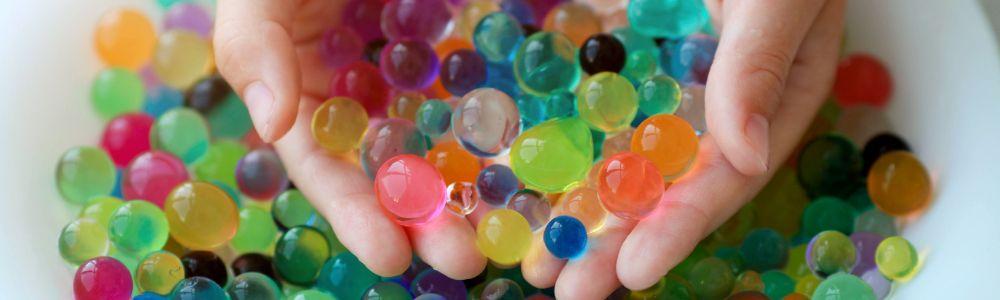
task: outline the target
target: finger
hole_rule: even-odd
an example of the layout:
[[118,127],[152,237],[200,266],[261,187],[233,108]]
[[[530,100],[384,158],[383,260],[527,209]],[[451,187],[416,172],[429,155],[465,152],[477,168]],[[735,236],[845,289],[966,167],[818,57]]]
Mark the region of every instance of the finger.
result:
[[541,231],[534,234],[533,241],[528,253],[521,263],[522,273],[525,280],[532,285],[538,288],[548,288],[554,286],[559,275],[567,261],[555,257],[549,252],[544,243],[543,238],[544,233]]
[[616,263],[623,241],[635,225],[635,221],[628,221],[612,216],[608,216],[608,220],[602,231],[589,237],[587,252],[580,258],[568,261],[556,281],[555,292],[557,299],[603,299],[610,295],[620,284],[616,271]]
[[759,175],[767,172],[771,145],[769,135],[773,113],[777,109],[780,96],[788,73],[799,46],[823,5],[823,1],[815,0],[797,1],[726,1],[722,4],[725,23],[715,60],[709,75],[706,93],[706,114],[709,130],[714,134],[725,157],[741,172],[748,175]]
[[486,259],[476,247],[476,233],[471,224],[464,218],[446,211],[427,224],[405,228],[412,240],[414,249],[419,257],[430,266],[451,278],[462,280],[472,278],[482,272],[486,265]]
[[293,126],[298,109],[300,82],[300,74],[297,57],[290,33],[296,7],[287,1],[277,0],[219,0],[214,42],[220,72],[227,80],[246,103],[256,129],[263,141],[272,142],[280,138]]
[[388,277],[399,275],[407,269],[411,261],[411,248],[405,232],[401,227],[386,217],[375,198],[372,183],[356,164],[330,156],[313,142],[310,129],[311,117],[320,102],[314,99],[303,99],[297,120],[287,136],[274,144],[284,162],[290,178],[331,225],[339,240],[372,271],[381,276]]

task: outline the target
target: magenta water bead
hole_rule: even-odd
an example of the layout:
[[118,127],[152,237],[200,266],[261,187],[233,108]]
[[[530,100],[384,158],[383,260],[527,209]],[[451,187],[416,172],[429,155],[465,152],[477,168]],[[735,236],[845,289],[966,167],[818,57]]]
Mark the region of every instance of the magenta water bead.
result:
[[338,68],[361,59],[365,44],[360,35],[355,32],[355,30],[349,27],[334,27],[329,29],[325,32],[321,41],[319,44],[321,57],[328,66],[334,68]]
[[398,88],[412,90],[420,90],[429,86],[438,75],[439,65],[438,57],[431,45],[424,41],[412,39],[397,41],[392,41],[385,45],[380,55],[379,65],[382,75],[388,83]]
[[434,42],[441,38],[445,32],[451,19],[451,13],[445,0],[391,0],[386,3],[381,15],[381,28],[387,39],[392,40],[410,39]]
[[131,296],[133,282],[131,276],[129,269],[123,264],[114,258],[102,256],[91,259],[80,265],[75,274],[73,285],[74,297],[78,300],[128,300]]
[[189,179],[189,174],[182,160],[169,153],[155,150],[146,152],[136,157],[123,171],[121,184],[122,194],[126,200],[133,200],[137,199],[146,200],[162,208],[164,201],[173,188]]
[[203,7],[193,3],[180,3],[170,7],[163,17],[164,27],[165,31],[176,29],[180,29],[192,31],[205,38],[211,38],[211,34],[213,26],[213,21],[211,15]]
[[273,149],[266,147],[261,147],[248,152],[238,163],[236,169],[236,176],[237,184],[241,192],[252,199],[264,201],[271,200],[284,190],[288,183],[288,177],[283,165],[278,155]]
[[109,155],[117,167],[126,167],[130,161],[142,153],[150,150],[150,141],[149,137],[150,131],[155,120],[152,116],[142,113],[131,113],[118,116],[111,120],[105,127],[101,140],[101,146]]
[[405,154],[390,158],[381,166],[376,174],[374,181],[376,197],[384,210],[400,225],[409,226],[424,224],[440,214],[446,203],[447,193],[443,178],[436,168],[420,156]]
[[362,39],[366,43],[373,40],[381,38],[384,36],[380,26],[373,26],[373,24],[380,24],[382,12],[386,3],[382,0],[350,0],[343,6],[341,23],[353,29]]

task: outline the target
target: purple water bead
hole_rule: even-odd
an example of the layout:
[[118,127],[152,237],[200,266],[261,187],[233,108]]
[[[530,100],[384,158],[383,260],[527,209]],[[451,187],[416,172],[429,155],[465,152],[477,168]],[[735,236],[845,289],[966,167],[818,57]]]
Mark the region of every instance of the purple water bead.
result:
[[385,5],[384,0],[350,0],[344,5],[342,16],[342,24],[351,28],[366,42],[385,37],[379,26],[372,26],[380,23]]
[[267,201],[272,199],[284,190],[288,184],[287,174],[280,159],[275,151],[266,147],[250,150],[238,163],[236,169],[236,178],[240,191],[247,196],[256,200]]
[[509,196],[516,192],[520,187],[519,181],[511,169],[505,165],[497,164],[493,164],[483,169],[478,176],[476,184],[480,195],[480,199],[491,205],[498,207],[505,207]]
[[455,95],[463,95],[476,88],[482,86],[485,82],[487,77],[486,64],[482,57],[475,50],[465,49],[461,49],[453,52],[445,57],[441,65],[440,76],[440,80],[445,89]]
[[379,61],[379,66],[382,74],[386,81],[397,88],[409,90],[421,90],[429,86],[433,82],[439,71],[439,63],[437,55],[428,43],[420,40],[405,40],[389,42],[382,50]]
[[891,289],[892,282],[888,279],[883,276],[876,267],[872,267],[866,271],[859,277],[871,287],[874,292],[876,299],[884,299],[889,293]]
[[462,281],[452,279],[443,274],[433,269],[429,269],[422,272],[415,278],[411,284],[411,293],[415,296],[419,296],[423,294],[433,293],[442,296],[446,299],[466,299],[467,289]]
[[534,8],[527,0],[501,0],[499,5],[502,11],[516,18],[521,24],[530,25],[536,25],[536,19]]
[[171,6],[169,10],[165,13],[163,21],[165,31],[176,29],[182,29],[192,31],[205,38],[210,38],[213,26],[212,16],[202,7],[196,4],[190,3],[182,3]]
[[858,260],[851,273],[857,276],[861,276],[868,270],[876,267],[875,258],[876,249],[882,241],[884,237],[876,233],[864,232],[855,232],[849,236],[856,249],[858,257]]
[[718,45],[718,40],[713,37],[703,34],[694,34],[677,43],[664,43],[661,47],[662,51],[661,60],[661,65],[667,73],[678,81],[683,85],[696,84],[704,85],[706,83],[708,74],[714,58]]
[[387,2],[381,16],[381,28],[383,32],[390,40],[413,39],[431,42],[437,41],[445,32],[451,19],[451,13],[445,0],[392,0]]

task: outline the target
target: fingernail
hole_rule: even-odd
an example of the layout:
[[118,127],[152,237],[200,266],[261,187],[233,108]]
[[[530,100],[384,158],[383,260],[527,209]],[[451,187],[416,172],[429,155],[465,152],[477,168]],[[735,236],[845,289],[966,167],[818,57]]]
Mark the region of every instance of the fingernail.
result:
[[769,122],[765,117],[759,114],[751,114],[745,126],[744,132],[749,144],[759,163],[762,171],[764,172],[768,171],[769,145]]
[[270,128],[271,124],[271,119],[275,101],[273,94],[269,88],[263,83],[259,81],[255,81],[247,86],[244,91],[244,98],[253,123],[263,141],[267,143],[273,142]]

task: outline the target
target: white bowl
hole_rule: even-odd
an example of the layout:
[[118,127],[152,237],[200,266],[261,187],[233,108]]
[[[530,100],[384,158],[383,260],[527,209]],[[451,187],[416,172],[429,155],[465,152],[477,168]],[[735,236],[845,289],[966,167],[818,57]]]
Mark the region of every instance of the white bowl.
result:
[[[887,115],[891,126],[910,143],[935,177],[936,198],[926,214],[906,225],[903,234],[928,256],[919,276],[896,289],[894,296],[905,299],[978,298],[993,294],[1000,267],[1000,261],[991,255],[1000,250],[1000,175],[1000,138],[1000,63],[996,41],[979,4],[974,1],[886,0],[850,2],[848,15],[849,51],[873,52],[890,66],[897,87]],[[54,187],[54,164],[62,152],[75,145],[96,145],[102,124],[91,111],[88,99],[90,82],[101,66],[92,51],[92,29],[99,15],[107,9],[127,5],[153,12],[158,9],[152,1],[126,1],[122,0],[78,1],[0,1],[0,137],[0,192],[0,229],[3,233],[0,248],[0,295],[6,299],[71,299],[73,270],[62,261],[57,250],[57,235],[78,208],[64,204]]]

